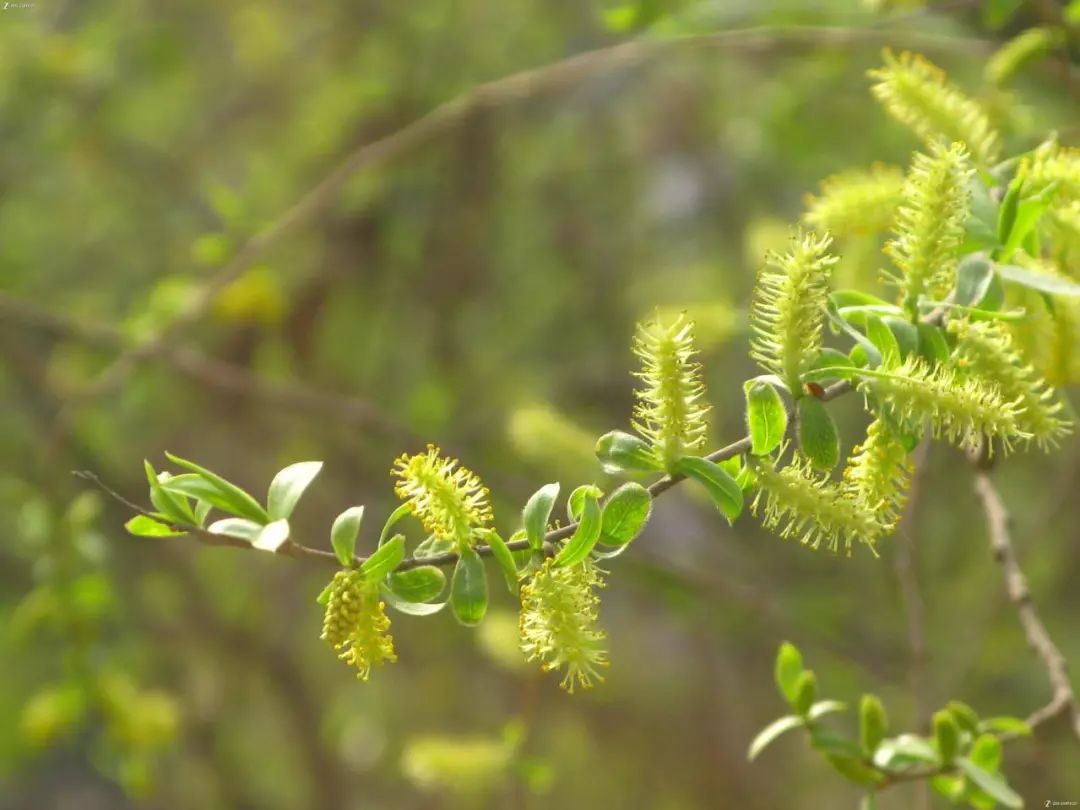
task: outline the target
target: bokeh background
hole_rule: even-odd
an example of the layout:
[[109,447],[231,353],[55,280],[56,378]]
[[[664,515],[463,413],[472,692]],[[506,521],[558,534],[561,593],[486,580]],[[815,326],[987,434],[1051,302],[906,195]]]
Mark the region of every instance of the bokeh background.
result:
[[[730,529],[710,505],[679,489],[659,502],[647,531],[612,567],[602,611],[613,663],[602,687],[569,697],[516,653],[516,607],[493,573],[490,620],[473,632],[450,618],[392,617],[400,661],[361,685],[320,641],[317,595],[333,569],[265,555],[124,535],[125,510],[69,474],[87,468],[132,499],[145,499],[144,457],[161,467],[165,449],[200,461],[259,493],[281,465],[322,458],[327,466],[297,512],[297,532],[324,549],[331,518],[350,504],[367,504],[366,544],[394,505],[388,471],[394,456],[434,441],[478,472],[493,491],[498,526],[511,532],[524,499],[544,481],[607,483],[591,454],[597,435],[626,425],[632,401],[632,324],[656,310],[688,310],[698,323],[717,445],[742,435],[741,380],[754,373],[746,353],[745,308],[764,251],[782,246],[817,180],[843,167],[906,161],[917,144],[870,100],[865,75],[885,45],[919,48],[989,107],[1012,149],[1030,148],[1052,129],[1068,144],[1080,137],[1077,97],[1058,64],[1040,63],[1003,91],[982,80],[987,54],[1046,13],[1047,3],[998,2],[874,8],[851,1],[600,2],[519,0],[173,2],[37,0],[0,10],[0,809],[123,808],[796,808],[855,807],[859,797],[793,735],[750,766],[744,752],[755,731],[783,711],[772,683],[772,660],[780,640],[798,643],[828,698],[880,692],[898,728],[924,729],[930,712],[955,697],[988,714],[1027,714],[1050,698],[1044,672],[1028,650],[990,554],[967,463],[957,451],[937,445],[926,456],[915,510],[879,559],[812,553],[763,533],[748,516]],[[1080,663],[1079,447],[1075,438],[1054,454],[1017,453],[998,474],[1036,604],[1067,658]],[[710,44],[683,41],[640,58],[527,76],[390,141],[388,153],[320,187],[353,154],[486,81],[620,43],[757,26],[769,28]],[[1080,798],[1080,750],[1063,717],[1008,748],[1006,774],[1031,805]],[[872,283],[882,260],[877,237],[845,241],[839,283]],[[209,307],[100,381],[117,356],[196,305],[210,288]],[[857,402],[837,401],[849,450],[862,426]],[[885,794],[882,808],[930,807],[914,789]],[[279,238],[249,243],[292,214]]]

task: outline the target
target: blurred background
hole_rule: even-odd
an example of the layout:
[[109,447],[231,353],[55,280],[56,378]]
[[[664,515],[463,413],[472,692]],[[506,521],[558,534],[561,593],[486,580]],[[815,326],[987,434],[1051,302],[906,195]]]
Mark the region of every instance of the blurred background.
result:
[[[798,644],[827,696],[854,702],[864,690],[882,694],[898,729],[920,730],[947,699],[963,699],[984,714],[1026,714],[1048,701],[1050,690],[1006,597],[962,454],[938,445],[926,456],[912,513],[878,558],[811,553],[762,532],[748,516],[730,530],[711,505],[680,489],[659,501],[646,533],[616,562],[601,606],[613,662],[602,687],[569,697],[516,652],[516,605],[493,575],[490,618],[475,632],[438,617],[391,616],[400,660],[360,684],[321,641],[318,595],[333,569],[282,558],[124,534],[126,511],[69,474],[87,468],[135,501],[145,501],[144,457],[161,467],[165,449],[199,461],[258,493],[285,463],[323,458],[327,466],[296,512],[297,534],[324,549],[332,516],[353,503],[368,505],[362,552],[394,505],[388,468],[396,455],[438,442],[491,486],[499,529],[513,531],[524,499],[545,481],[607,483],[591,453],[598,434],[626,426],[632,402],[630,338],[636,319],[686,308],[696,320],[713,404],[713,446],[743,435],[741,381],[750,375],[744,315],[756,268],[767,249],[782,247],[817,181],[838,169],[881,161],[905,165],[917,142],[873,104],[865,76],[885,45],[922,51],[987,106],[1015,152],[1057,130],[1065,144],[1080,137],[1076,90],[1054,60],[1038,63],[1003,90],[983,80],[985,58],[1010,37],[1061,10],[1054,1],[869,5],[851,2],[430,0],[305,3],[33,0],[0,12],[0,808],[660,808],[855,808],[859,797],[794,735],[748,765],[745,750],[755,731],[784,711],[772,682],[772,660],[782,639]],[[1079,444],[1073,438],[1056,454],[1016,453],[998,474],[1036,604],[1065,655],[1080,667]],[[1006,774],[1031,805],[1080,798],[1080,749],[1062,717],[1008,748]],[[873,282],[883,261],[877,236],[843,241],[838,286]],[[549,71],[542,66],[631,40],[654,43]],[[839,400],[847,452],[862,430],[859,402]],[[885,793],[882,808],[931,807],[914,788]],[[757,27],[758,34],[654,44],[667,38]],[[475,86],[532,67],[541,71],[468,96]],[[465,99],[395,136],[441,103]]]

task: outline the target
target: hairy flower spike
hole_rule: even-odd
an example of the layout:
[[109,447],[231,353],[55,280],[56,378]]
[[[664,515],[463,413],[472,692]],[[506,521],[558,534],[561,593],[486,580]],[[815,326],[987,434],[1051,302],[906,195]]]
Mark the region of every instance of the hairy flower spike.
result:
[[911,356],[900,366],[888,372],[867,376],[857,385],[863,393],[874,397],[878,403],[906,428],[918,432],[928,420],[935,438],[944,437],[955,444],[975,445],[981,436],[1000,438],[1008,451],[1012,439],[1025,439],[1030,436],[1018,426],[1020,401],[1006,399],[995,384],[978,378],[961,376],[951,367],[929,364],[922,358]]
[[1062,147],[1055,142],[1049,141],[1042,144],[1021,162],[1017,175],[1025,177],[1025,191],[1037,192],[1055,181],[1058,185],[1054,204],[1080,201],[1080,148],[1070,148]]
[[1064,38],[1062,29],[1051,27],[1033,27],[1025,30],[1001,46],[992,56],[985,66],[984,75],[988,81],[1000,85],[1004,84],[1027,65],[1051,52],[1055,48],[1062,44]]
[[821,351],[823,326],[828,296],[831,270],[837,259],[827,252],[832,238],[828,235],[800,234],[796,235],[793,248],[784,255],[771,254],[758,275],[751,308],[751,357],[767,370],[781,377],[793,392],[800,390],[800,378],[814,363]]
[[905,52],[898,57],[886,49],[884,55],[885,67],[869,71],[868,75],[876,81],[871,92],[893,117],[908,127],[928,145],[941,141],[958,141],[964,144],[981,165],[990,165],[999,155],[1000,141],[983,109],[946,80],[945,73],[922,57]]
[[944,296],[954,284],[959,248],[963,240],[965,224],[969,213],[969,184],[972,173],[964,148],[958,143],[948,147],[934,142],[928,155],[916,153],[905,185],[902,204],[897,211],[894,227],[895,238],[884,249],[900,272],[886,279],[900,289],[902,302],[914,311],[920,295],[927,293],[937,297]]
[[844,483],[853,498],[865,508],[876,514],[886,533],[895,527],[905,502],[911,471],[911,466],[906,449],[899,439],[882,419],[877,418],[868,426],[866,438],[863,443],[855,448],[844,472]]
[[379,600],[377,586],[367,582],[359,570],[338,571],[333,578],[325,612],[322,638],[337,652],[340,659],[357,668],[358,679],[367,680],[372,666],[397,660],[389,630],[390,622],[385,612],[385,604]]
[[885,230],[892,221],[894,213],[902,198],[904,179],[902,171],[898,167],[876,164],[868,170],[847,170],[831,176],[820,182],[820,196],[806,195],[805,202],[807,209],[802,221],[813,228],[839,235],[875,234]]
[[605,634],[596,624],[599,599],[593,589],[604,587],[599,570],[589,559],[579,565],[560,567],[550,557],[521,589],[520,637],[522,650],[529,661],[540,660],[544,671],[567,667],[561,686],[572,694],[576,686],[591,688],[594,681],[604,681],[597,668],[608,665],[607,654],[604,648]]
[[824,538],[830,551],[838,551],[840,540],[844,541],[846,553],[850,556],[853,542],[857,540],[869,547],[876,557],[875,543],[883,528],[874,511],[848,494],[842,487],[829,481],[828,476],[817,477],[808,459],[797,456],[789,465],[778,469],[770,457],[761,457],[754,460],[755,483],[758,491],[751,507],[755,515],[761,514],[762,524],[785,539],[797,536],[802,544],[817,549]]
[[681,314],[666,325],[659,320],[638,325],[633,344],[633,353],[641,360],[642,370],[634,374],[645,383],[643,388],[635,392],[638,401],[634,411],[634,427],[652,446],[655,453],[664,465],[668,466],[686,454],[701,447],[706,439],[708,405],[704,402],[705,394],[700,365],[693,359],[696,353],[693,336],[693,324]]
[[422,522],[426,530],[434,536],[464,544],[471,543],[476,529],[484,526],[492,520],[487,490],[476,475],[464,467],[455,459],[441,457],[438,447],[428,445],[426,452],[411,456],[403,455],[394,462],[392,472],[399,480],[395,487],[395,494],[410,505],[412,511]]
[[958,368],[995,383],[1001,390],[1006,399],[1016,399],[1019,403],[1018,425],[1044,450],[1058,445],[1059,439],[1071,432],[1071,424],[1059,416],[1064,406],[1057,399],[1054,391],[1021,356],[1007,332],[1000,324],[993,322],[974,322],[963,319],[952,319],[949,324],[949,330],[957,339],[953,360]]

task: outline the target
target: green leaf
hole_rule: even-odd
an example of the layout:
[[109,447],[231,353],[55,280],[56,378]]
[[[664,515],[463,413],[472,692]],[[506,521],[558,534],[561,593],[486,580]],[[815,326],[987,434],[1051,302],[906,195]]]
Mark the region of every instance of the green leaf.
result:
[[972,734],[978,733],[979,719],[978,714],[968,705],[960,701],[953,700],[948,702],[946,707],[953,717],[960,729],[964,730]]
[[977,307],[987,296],[994,278],[994,266],[984,254],[978,253],[964,257],[958,264],[954,302],[959,305]]
[[638,536],[650,517],[652,506],[652,497],[646,488],[634,482],[628,482],[616,489],[603,506],[602,515],[602,525],[599,543],[610,546],[624,546]]
[[991,773],[980,767],[967,758],[961,757],[955,760],[957,767],[982,791],[990,797],[1007,808],[1014,809],[1023,808],[1024,804],[1023,800],[1016,792],[1011,789],[1003,777],[997,774]]
[[802,657],[800,651],[792,644],[784,641],[780,646],[775,663],[774,670],[775,681],[782,697],[790,704],[795,701],[799,677],[804,670]]
[[567,501],[567,516],[572,521],[580,520],[586,496],[590,494],[598,499],[602,498],[604,494],[602,490],[594,485],[590,484],[587,484],[576,487],[571,493]]
[[226,518],[213,522],[206,530],[214,534],[227,536],[253,543],[258,537],[264,526],[244,518]]
[[460,623],[466,626],[475,626],[481,622],[486,612],[488,599],[488,591],[486,573],[482,560],[471,547],[463,547],[452,577],[450,603],[455,616]]
[[800,449],[816,469],[830,470],[838,463],[840,454],[840,440],[835,423],[823,402],[813,397],[802,397],[797,404],[797,433]]
[[258,534],[251,542],[252,548],[273,553],[288,541],[290,532],[289,522],[285,519],[279,519],[269,523],[261,528]]
[[429,536],[417,546],[414,551],[413,556],[419,559],[439,556],[456,551],[456,544],[451,539]]
[[866,315],[866,328],[867,336],[881,354],[881,366],[885,369],[892,368],[899,364],[901,356],[900,346],[894,334],[877,315]]
[[159,537],[178,536],[187,533],[182,531],[177,531],[167,524],[153,519],[145,515],[137,515],[125,522],[125,529],[132,535],[144,537]]
[[919,342],[917,325],[903,318],[892,316],[885,316],[881,320],[892,334],[899,347],[902,358],[917,353]]
[[795,687],[795,698],[791,705],[794,712],[802,716],[807,715],[817,696],[817,689],[816,676],[812,670],[804,670],[797,679]]
[[650,445],[639,437],[620,431],[612,431],[600,437],[595,447],[595,453],[606,473],[613,474],[630,471],[639,471],[650,472],[659,471],[663,468]]
[[755,736],[748,750],[748,760],[752,761],[767,747],[787,731],[804,726],[805,722],[801,717],[794,715],[786,715],[771,723]]
[[390,515],[385,522],[380,532],[378,543],[378,547],[383,546],[389,536],[394,526],[402,519],[408,515],[412,514],[411,506],[407,502],[396,508]]
[[950,350],[944,332],[937,326],[925,323],[918,323],[919,345],[919,354],[932,362],[946,363],[950,356]]
[[379,547],[361,564],[360,569],[365,575],[366,579],[373,582],[379,581],[395,570],[405,557],[405,539],[403,535],[398,534]]
[[886,711],[880,699],[876,695],[864,694],[860,703],[860,742],[864,754],[871,757],[875,751],[884,739],[888,729],[888,720]]
[[983,734],[975,739],[968,754],[968,758],[978,766],[992,773],[999,769],[1002,758],[1002,741],[992,734]]
[[270,484],[267,499],[267,512],[272,520],[290,517],[302,494],[322,469],[323,461],[311,461],[292,464],[279,471]]
[[437,598],[444,590],[446,583],[446,577],[443,571],[437,566],[423,565],[404,571],[390,573],[386,584],[390,591],[403,600],[412,603],[427,603]]
[[941,759],[937,751],[925,739],[909,734],[905,734],[897,737],[885,740],[877,747],[873,759],[875,765],[882,768],[891,769],[913,763],[919,763],[937,765],[941,764]]
[[325,606],[328,604],[330,596],[334,586],[334,580],[332,579],[322,590],[317,597],[316,602],[320,605]]
[[963,776],[947,775],[939,775],[931,778],[930,783],[931,787],[937,792],[948,799],[955,804],[959,804],[966,790],[967,782]]
[[556,482],[543,486],[530,497],[523,510],[523,524],[530,547],[538,551],[542,549],[550,516],[560,490],[560,484]]
[[873,786],[881,782],[884,776],[877,771],[865,765],[859,757],[827,753],[825,757],[832,767],[848,781],[861,786]]
[[420,616],[432,615],[441,611],[448,604],[449,599],[438,602],[411,602],[401,598],[385,585],[380,584],[380,593],[386,603],[399,612],[407,615]]
[[825,727],[815,725],[810,728],[810,738],[811,746],[816,750],[824,754],[848,758],[861,758],[861,752],[857,743],[848,737]]
[[331,543],[337,557],[344,567],[351,567],[353,563],[358,536],[364,512],[364,506],[355,506],[347,509],[338,515],[333,522],[331,530]]
[[[166,456],[174,463],[189,470],[209,483],[216,494],[216,500],[204,497],[204,499],[221,509],[241,517],[246,517],[262,524],[270,522],[270,516],[250,494],[215,473],[201,466],[167,452]],[[162,484],[163,488],[170,489],[169,485],[184,476],[177,476]]]
[[951,763],[959,753],[960,745],[960,730],[951,712],[947,710],[942,710],[935,713],[933,717],[934,738],[943,763]]
[[555,564],[559,566],[568,566],[577,564],[583,561],[593,549],[599,538],[602,527],[602,512],[597,498],[594,492],[585,490],[580,520],[573,535],[559,551],[555,558]]
[[1022,719],[1008,716],[999,716],[985,719],[979,723],[978,728],[979,732],[987,732],[1002,735],[1029,736],[1033,733],[1030,725]]
[[844,703],[834,700],[823,700],[813,704],[807,714],[808,720],[815,720],[832,713],[845,711],[847,707]]
[[492,556],[500,567],[510,593],[514,594],[518,593],[519,584],[518,577],[519,572],[513,554],[499,534],[493,530],[485,530],[480,534],[486,541],[492,552]]
[[677,459],[671,472],[696,480],[706,488],[714,503],[730,524],[734,523],[743,510],[743,491],[736,481],[721,467],[708,459],[690,456]]
[[[1050,206],[1057,191],[1056,183],[1052,183],[1034,195],[1021,199],[1016,207],[1016,214],[1007,238],[1002,238],[1003,246],[1000,257],[1002,261],[1008,261],[1016,251],[1034,231],[1038,222]],[[1004,210],[1005,203],[1001,206]]]
[[1015,225],[1023,181],[1023,177],[1015,177],[1009,185],[998,211],[998,240],[1003,246],[1007,243]]
[[192,525],[199,525],[188,498],[165,491],[160,485],[160,480],[171,477],[169,473],[163,472],[159,476],[149,461],[144,459],[144,468],[149,486],[150,499],[155,508],[174,522]]
[[1025,287],[1054,295],[1080,296],[1080,285],[1067,279],[1049,275],[1017,266],[1004,264],[995,266],[998,274],[1006,281],[1018,284]]
[[788,419],[786,409],[779,393],[774,386],[764,382],[751,380],[743,384],[746,400],[746,419],[754,455],[765,455],[770,453],[780,445],[786,432]]

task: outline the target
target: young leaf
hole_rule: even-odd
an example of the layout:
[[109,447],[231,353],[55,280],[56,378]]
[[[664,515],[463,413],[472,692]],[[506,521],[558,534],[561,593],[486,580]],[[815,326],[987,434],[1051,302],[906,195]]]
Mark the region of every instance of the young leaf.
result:
[[360,569],[368,580],[373,582],[381,580],[390,573],[395,570],[404,558],[405,550],[405,539],[403,535],[398,534],[379,547],[361,564]]
[[1016,215],[1007,238],[1001,240],[1004,244],[1001,250],[1001,261],[1008,261],[1016,251],[1034,231],[1038,222],[1050,206],[1057,190],[1056,185],[1052,183],[1037,194],[1021,199],[1016,208]]
[[599,543],[611,546],[624,546],[632,541],[640,532],[650,517],[652,505],[652,498],[647,489],[639,484],[632,482],[628,482],[617,489],[604,504],[602,514],[602,525]]
[[[262,524],[270,522],[270,516],[250,494],[213,472],[192,462],[167,452],[166,456],[174,463],[189,470],[209,483],[218,494],[217,502],[204,498],[219,508],[242,517],[246,517]],[[181,476],[177,476],[162,484],[166,489]]]
[[569,566],[577,564],[584,560],[592,550],[599,538],[602,527],[602,514],[597,497],[594,492],[586,491],[583,496],[583,505],[579,522],[575,532],[567,542],[559,551],[555,559],[556,566]]
[[901,357],[900,345],[892,332],[877,315],[866,315],[866,328],[867,336],[881,354],[881,366],[887,369],[899,364]]
[[377,546],[379,547],[383,546],[390,534],[394,526],[407,515],[412,514],[412,508],[410,503],[406,502],[395,509],[386,520],[381,530]]
[[816,698],[817,692],[816,676],[812,670],[804,670],[799,676],[795,685],[795,698],[791,705],[795,713],[801,716],[807,715]]
[[984,793],[1007,808],[1018,810],[1024,806],[1023,800],[1007,783],[1000,775],[989,772],[980,767],[967,758],[961,757],[956,760],[956,764],[963,773]]
[[860,709],[860,741],[864,755],[871,756],[884,739],[887,731],[888,722],[885,707],[876,695],[866,694],[861,698]]
[[992,773],[997,772],[1000,766],[1002,757],[1002,744],[1000,739],[992,734],[983,734],[975,739],[968,754],[968,758],[978,766]]
[[801,654],[795,646],[788,642],[783,642],[779,649],[774,668],[775,681],[781,694],[789,704],[794,702],[797,694],[797,682],[803,671],[803,663]]
[[[187,497],[167,492],[160,487],[160,478],[149,461],[144,459],[144,468],[149,486],[151,501],[155,508],[171,520],[177,523],[196,524],[197,520]],[[163,472],[160,477],[166,480],[170,477],[168,472]]]
[[339,560],[344,567],[350,567],[353,563],[358,535],[364,511],[364,506],[355,506],[347,509],[337,516],[331,528],[331,544]]
[[840,442],[836,426],[824,403],[813,397],[804,397],[798,400],[797,409],[798,420],[797,427],[797,435],[801,451],[810,461],[815,468],[822,470],[830,470],[839,462]]
[[306,489],[322,469],[323,461],[312,461],[293,464],[282,469],[273,479],[269,487],[267,501],[267,512],[272,520],[290,517],[298,501]]
[[917,736],[909,734],[905,734],[894,738],[884,740],[878,747],[873,757],[874,764],[880,768],[891,769],[913,763],[922,763],[936,765],[941,765],[941,759],[937,751],[925,740]]
[[379,590],[386,603],[396,610],[407,615],[424,616],[432,615],[441,611],[448,604],[449,599],[438,602],[410,602],[400,597],[385,584],[381,584]]
[[290,528],[287,520],[281,519],[270,522],[262,527],[256,537],[251,542],[253,548],[274,553],[289,539]]
[[882,774],[867,765],[857,756],[847,756],[831,753],[826,753],[825,758],[835,770],[847,780],[857,785],[870,787],[877,784],[884,778]]
[[960,744],[960,731],[952,714],[947,710],[942,710],[934,714],[933,718],[934,736],[938,751],[943,762],[950,763],[958,756]]
[[390,573],[386,586],[396,595],[405,601],[413,603],[425,603],[437,598],[442,592],[446,583],[446,577],[443,571],[436,566],[424,565],[406,571]]
[[491,549],[493,557],[499,566],[503,574],[510,593],[517,594],[519,585],[517,565],[511,552],[506,543],[495,530],[483,530],[481,535]]
[[892,334],[899,348],[901,358],[917,352],[919,343],[917,326],[909,320],[899,317],[889,315],[881,318],[882,322]]
[[1060,295],[1073,297],[1080,296],[1080,285],[1065,278],[1042,273],[1017,266],[1004,264],[996,266],[997,272],[1002,279],[1025,287],[1054,295]]
[[1030,736],[1032,732],[1030,725],[1020,718],[1005,716],[986,718],[978,724],[979,732],[986,732],[994,734],[1003,735]]
[[556,482],[543,486],[530,497],[523,510],[523,525],[531,548],[538,550],[542,548],[550,515],[560,490],[560,484]]
[[930,324],[920,322],[918,326],[919,344],[919,355],[934,363],[945,363],[949,361],[950,350],[944,334],[940,327]]
[[786,715],[771,723],[755,736],[748,750],[748,760],[752,761],[768,746],[787,731],[804,726],[805,722],[801,717],[794,715]]
[[813,704],[807,714],[808,720],[816,720],[829,714],[843,711],[847,708],[845,704],[839,701],[833,700],[823,700]]
[[994,266],[984,254],[978,253],[967,256],[958,264],[954,302],[960,305],[977,307],[987,295],[994,278]]
[[240,539],[252,543],[256,540],[263,528],[259,523],[243,518],[226,518],[214,522],[207,527],[208,532]]
[[481,559],[471,547],[463,547],[460,551],[460,557],[455,567],[452,577],[450,602],[455,616],[460,623],[466,626],[475,626],[481,622],[487,610],[488,592],[485,568]]
[[620,431],[612,431],[601,436],[596,445],[595,452],[605,472],[612,474],[630,471],[639,471],[652,472],[662,470],[662,466],[650,444],[639,437]]
[[715,463],[704,458],[688,456],[676,461],[673,472],[696,480],[705,487],[715,504],[731,525],[743,511],[743,491],[736,481],[722,468]]
[[751,380],[744,384],[747,410],[746,417],[754,455],[764,455],[770,453],[778,447],[783,440],[787,427],[787,411],[781,398],[774,386],[764,382]]
[[593,484],[586,484],[578,487],[573,490],[567,501],[567,516],[572,521],[577,521],[581,516],[586,496],[590,494],[598,499],[602,498],[605,493]]
[[137,515],[125,522],[125,529],[132,535],[144,537],[164,537],[182,535],[186,532],[175,530],[165,523],[153,519],[145,515]]

